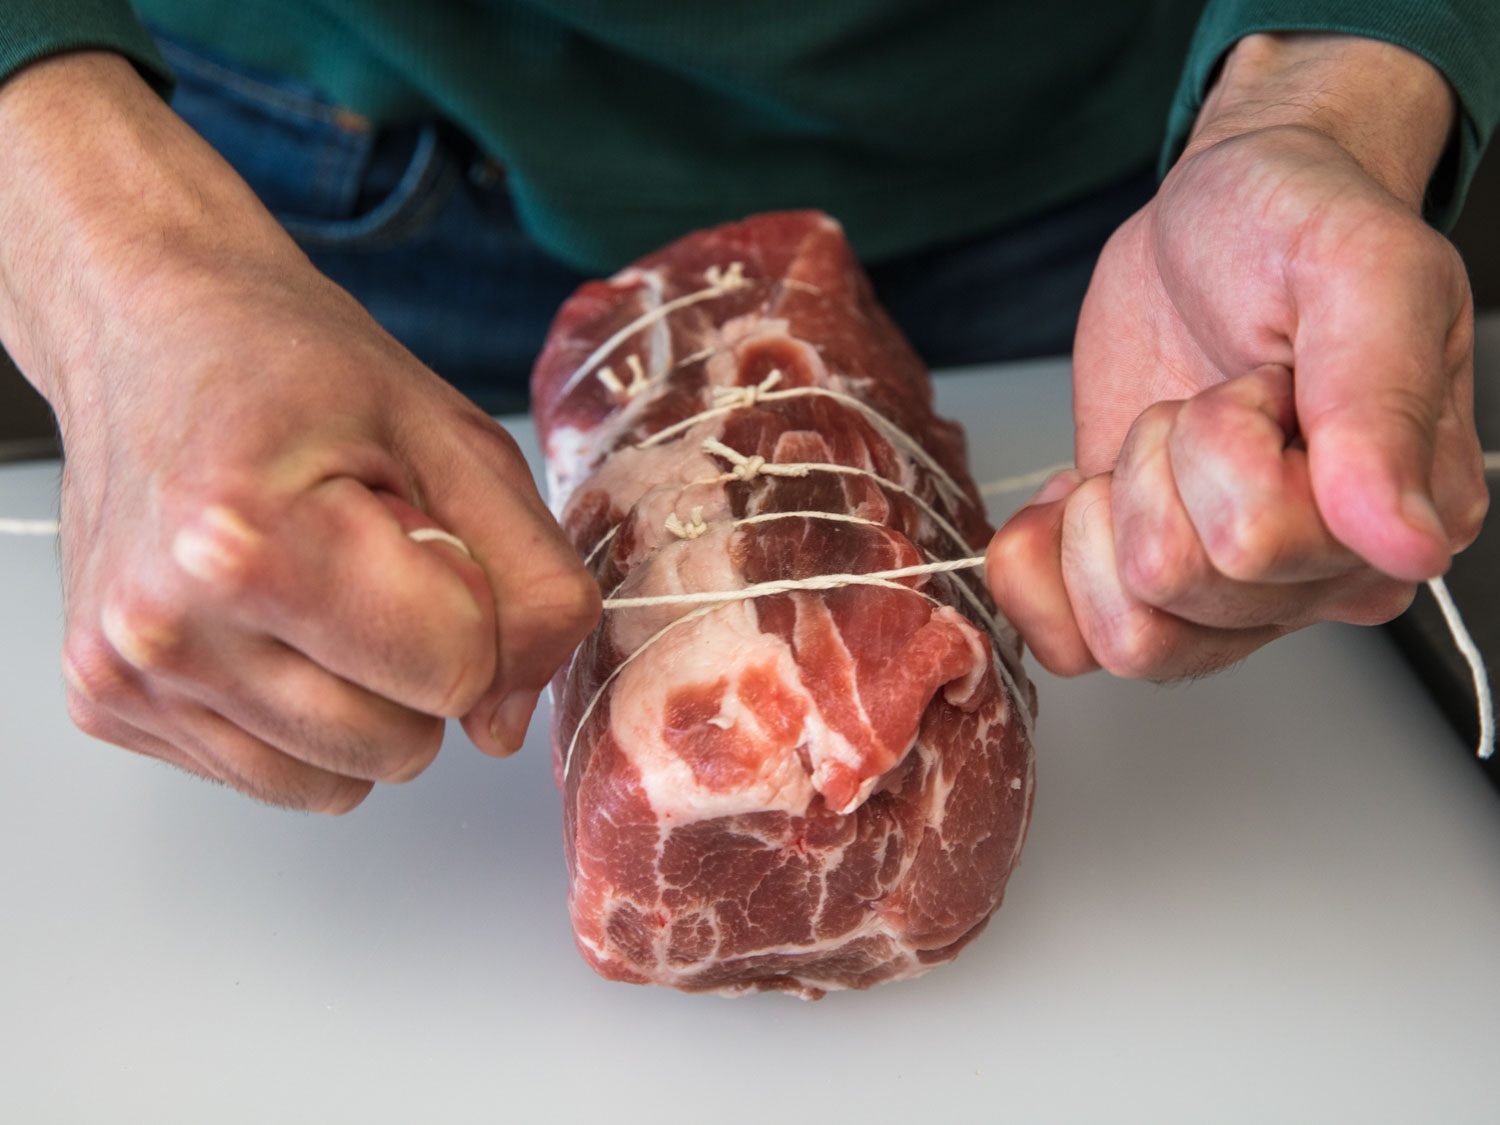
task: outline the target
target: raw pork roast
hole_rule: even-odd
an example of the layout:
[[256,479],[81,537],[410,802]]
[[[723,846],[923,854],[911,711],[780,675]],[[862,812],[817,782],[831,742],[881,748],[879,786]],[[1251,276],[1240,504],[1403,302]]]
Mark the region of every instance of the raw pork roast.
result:
[[[1032,690],[1021,669],[1019,644],[970,571],[688,603],[611,609],[553,684],[556,770],[563,797],[571,917],[579,949],[609,979],[730,993],[772,988],[809,996],[914,976],[952,957],[984,927],[1018,858],[1033,799]],[[928,373],[879,305],[836,222],[816,212],[772,213],[686,237],[607,280],[587,283],[560,310],[532,381],[555,511],[609,598],[735,591],[770,582],[883,571],[982,552],[991,530],[965,465],[962,430],[933,414]]]

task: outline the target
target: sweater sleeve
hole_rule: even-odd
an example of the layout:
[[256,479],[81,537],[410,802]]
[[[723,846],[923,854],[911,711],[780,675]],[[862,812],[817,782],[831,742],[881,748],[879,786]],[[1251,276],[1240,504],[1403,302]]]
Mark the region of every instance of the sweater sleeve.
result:
[[5,81],[28,64],[65,51],[90,48],[112,50],[129,58],[158,91],[168,93],[172,82],[170,71],[156,50],[151,38],[135,17],[127,0],[4,0],[0,5],[0,83]]
[[1161,164],[1163,173],[1181,152],[1223,54],[1240,38],[1256,32],[1297,31],[1352,34],[1394,43],[1425,58],[1444,74],[1456,92],[1460,115],[1455,137],[1430,184],[1425,207],[1428,220],[1444,231],[1455,223],[1476,166],[1500,116],[1500,0],[1209,0],[1194,36],[1170,114]]

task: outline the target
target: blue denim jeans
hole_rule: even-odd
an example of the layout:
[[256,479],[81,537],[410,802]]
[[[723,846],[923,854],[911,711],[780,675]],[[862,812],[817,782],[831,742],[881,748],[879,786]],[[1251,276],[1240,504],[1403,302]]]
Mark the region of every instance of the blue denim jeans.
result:
[[[436,371],[493,413],[525,409],[528,373],[557,307],[586,277],[539,248],[520,227],[502,170],[449,124],[437,120],[378,130],[300,82],[249,70],[159,34],[158,43],[179,78],[173,108],[234,166],[324,273],[351,292],[396,338]],[[1069,350],[1078,310],[1098,251],[1117,225],[1149,199],[1155,184],[1149,170],[1012,228],[870,266],[876,291],[930,365],[945,366],[1061,353]]]

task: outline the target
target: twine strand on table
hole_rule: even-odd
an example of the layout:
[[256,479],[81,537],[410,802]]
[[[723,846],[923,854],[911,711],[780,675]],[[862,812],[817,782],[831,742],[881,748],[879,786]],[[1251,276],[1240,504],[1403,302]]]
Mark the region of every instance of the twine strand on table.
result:
[[[968,556],[864,573],[839,573],[757,583],[736,590],[683,592],[639,597],[608,597],[602,602],[605,612],[677,604],[701,607],[669,623],[617,666],[599,689],[576,728],[564,765],[564,776],[580,731],[608,684],[647,647],[675,627],[727,603],[799,591],[817,591],[857,585],[871,585],[911,592],[932,600],[931,595],[898,580],[983,568],[984,556]],[[806,396],[823,396],[859,412],[928,474],[938,500],[952,513],[968,497],[937,460],[902,428],[860,398],[831,388],[811,386],[778,389],[783,372],[773,369],[759,385],[710,387],[709,406],[635,443],[642,450],[686,432],[699,422],[766,403]],[[750,284],[739,261],[724,267],[712,267],[703,275],[706,286],[645,311],[606,339],[572,373],[560,392],[565,396],[593,372],[608,391],[627,402],[639,398],[658,381],[646,372],[637,355],[627,355],[628,384],[605,361],[632,336],[685,307],[731,294]],[[964,551],[970,546],[956,528],[911,489],[862,468],[831,463],[777,464],[758,454],[744,454],[711,437],[701,443],[704,452],[728,461],[732,468],[716,480],[749,483],[762,476],[800,477],[814,471],[856,474],[873,479],[879,486],[907,496]],[[1480,719],[1479,756],[1488,759],[1494,751],[1494,705],[1485,662],[1441,576],[1427,582],[1452,637],[1472,673]],[[980,485],[980,496],[1000,495],[1039,485],[1073,465],[1063,462]],[[59,534],[58,520],[0,518],[0,535],[50,537]],[[708,531],[697,506],[685,524],[675,512],[667,516],[664,529],[680,541],[694,540]],[[474,558],[464,541],[442,529],[423,528],[407,533],[414,542],[441,542]],[[998,638],[998,624],[963,582],[957,583]],[[590,565],[620,529],[616,524],[586,555]],[[1500,451],[1484,452],[1485,470],[1500,469]],[[781,516],[772,512],[737,524]]]
[[15,536],[39,536],[48,537],[57,535],[59,531],[59,522],[54,519],[22,519],[0,518],[0,534]]
[[[673,603],[702,605],[705,611],[729,602],[797,590],[818,590],[858,584],[893,586],[900,589],[914,589],[897,582],[898,578],[982,568],[984,561],[982,555],[863,574],[830,575],[758,584],[735,591],[697,592],[641,598],[607,599],[603,604],[607,611]],[[1487,760],[1494,754],[1496,733],[1495,707],[1486,663],[1442,577],[1427,581],[1455,645],[1467,664],[1473,680],[1480,730],[1476,755]],[[1037,484],[1072,465],[1060,464],[980,485],[982,495],[997,495]],[[54,519],[0,518],[0,536],[52,537],[59,532],[59,522]],[[419,529],[409,534],[414,541],[441,541],[472,555],[460,539],[439,529]],[[1500,451],[1485,452],[1486,469],[1500,469]],[[617,527],[595,546],[591,558],[612,539]],[[782,518],[784,514],[768,513],[764,518]],[[738,522],[756,522],[760,516]]]

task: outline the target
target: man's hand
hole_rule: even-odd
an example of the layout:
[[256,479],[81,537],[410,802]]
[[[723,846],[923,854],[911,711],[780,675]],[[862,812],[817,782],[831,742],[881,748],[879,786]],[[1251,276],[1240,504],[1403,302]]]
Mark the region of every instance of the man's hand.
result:
[[1057,477],[992,540],[986,568],[994,595],[1048,669],[1067,675],[1101,666],[1117,675],[1168,680],[1225,667],[1282,633],[1319,621],[1382,623],[1407,606],[1417,581],[1438,575],[1478,533],[1488,502],[1472,411],[1472,309],[1465,271],[1453,247],[1420,220],[1421,196],[1451,131],[1454,101],[1444,79],[1423,60],[1391,45],[1333,36],[1251,36],[1232,50],[1188,148],[1152,202],[1115,233],[1099,262],[1082,312],[1074,354],[1076,472]]
[[[0,91],[0,141],[8,166],[0,194],[0,336],[58,412],[67,458],[63,489],[63,553],[68,625],[64,659],[70,713],[84,731],[284,805],[339,813],[358,805],[374,783],[414,778],[437,754],[445,716],[461,716],[473,741],[492,754],[517,749],[541,687],[597,617],[599,593],[549,515],[512,440],[387,336],[354,301],[316,272],[238,178],[149,91],[124,60],[97,54],[68,56],[29,69]],[[407,532],[435,526],[460,537],[474,557],[441,542],[414,542]]]

